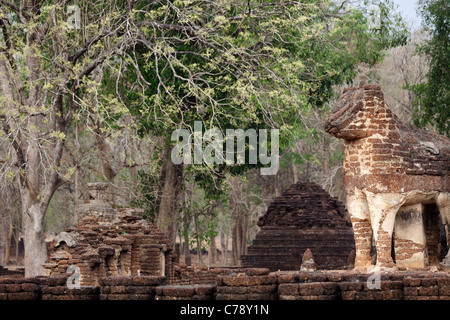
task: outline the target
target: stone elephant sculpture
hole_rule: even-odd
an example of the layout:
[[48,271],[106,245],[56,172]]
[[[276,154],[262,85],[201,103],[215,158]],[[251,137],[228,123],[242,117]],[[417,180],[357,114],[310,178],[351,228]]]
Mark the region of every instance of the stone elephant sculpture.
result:
[[440,265],[445,268],[450,267],[450,251],[441,262],[437,257],[439,249],[445,249],[436,240],[439,236],[439,230],[445,230],[447,248],[450,242],[449,228],[450,220],[450,140],[446,137],[430,133],[401,121],[389,108],[385,102],[383,93],[379,85],[368,85],[361,87],[345,89],[335,105],[325,124],[325,131],[334,136],[344,140],[344,184],[347,197],[347,207],[354,231],[356,252],[355,268],[366,268],[373,263],[370,254],[373,235],[377,256],[376,265],[382,268],[393,268],[400,266],[421,268],[434,264]]

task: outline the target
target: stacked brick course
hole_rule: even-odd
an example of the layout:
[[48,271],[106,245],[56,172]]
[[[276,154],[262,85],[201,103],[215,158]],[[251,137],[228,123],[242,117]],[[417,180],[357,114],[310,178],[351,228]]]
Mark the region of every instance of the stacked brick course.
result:
[[55,277],[38,277],[23,279],[25,278],[18,279],[4,278],[0,279],[0,300],[99,300],[99,287],[92,286],[88,286],[78,289],[69,289],[66,285],[67,281],[67,277],[63,276],[57,276]]
[[174,285],[160,286],[156,288],[156,293],[155,300],[214,300],[214,296],[216,289],[216,284],[196,284],[194,285]]
[[217,289],[216,300],[277,300],[277,294],[276,275],[270,274],[268,269],[258,268],[254,269],[250,269],[245,273],[239,273],[236,275],[222,276],[218,276],[217,281]]
[[30,281],[25,282],[23,278],[0,278],[0,300],[36,300],[40,298],[41,289],[38,282],[34,282]]
[[174,264],[173,277],[167,282],[170,284],[186,285],[191,284],[208,284],[215,283],[217,276],[222,275],[227,275],[243,273],[247,270],[246,268],[230,267],[222,267],[194,266],[188,266],[184,264]]
[[367,274],[336,272],[313,273],[297,272],[281,272],[277,274],[278,292],[280,300],[408,300],[415,299],[438,300],[450,300],[449,287],[450,280],[448,274],[443,272],[433,274],[425,273],[402,272],[387,274],[379,274],[378,283],[373,274]]
[[351,225],[347,218],[346,208],[337,198],[333,198],[319,186],[313,183],[298,183],[293,185],[271,203],[266,213],[258,222],[261,229],[256,236],[252,245],[248,247],[248,253],[241,257],[243,267],[266,267],[273,271],[280,270],[299,270],[302,256],[307,249],[311,250],[317,269],[337,269],[346,267],[349,255],[354,248],[354,240]]
[[450,300],[450,278],[426,277],[406,277],[403,279],[404,293],[404,300]]
[[100,300],[154,300],[157,287],[165,283],[165,278],[156,276],[123,276],[121,277],[106,277],[100,279]]
[[165,277],[149,276],[106,277],[100,278],[98,286],[83,286],[79,289],[67,289],[67,276],[40,277],[30,278],[0,278],[0,300],[450,300],[450,278],[447,272],[409,272],[381,273],[377,281],[373,274],[357,273],[342,271],[319,271],[313,272],[283,271],[270,273],[268,269],[241,269],[242,272],[228,275],[219,275],[212,284],[165,285]]

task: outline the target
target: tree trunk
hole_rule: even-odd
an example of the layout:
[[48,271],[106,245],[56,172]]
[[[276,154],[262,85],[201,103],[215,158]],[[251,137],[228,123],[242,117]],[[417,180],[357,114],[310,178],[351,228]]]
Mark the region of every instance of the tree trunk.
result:
[[295,163],[295,159],[293,158],[291,161],[292,170],[293,174],[293,181],[294,179],[293,183],[297,183],[298,181],[298,171],[297,167]]
[[210,264],[214,264],[216,260],[216,253],[217,249],[216,248],[215,237],[213,236],[212,235],[210,240],[209,257],[209,262]]
[[236,224],[234,228],[233,227],[232,238],[232,264],[233,266],[237,266],[238,264],[238,259],[239,255],[238,250],[237,239]]
[[323,139],[323,171],[326,176],[329,176],[329,168],[330,150],[330,139],[326,136],[324,136]]
[[116,170],[111,165],[110,161],[113,160],[109,146],[105,138],[106,138],[104,133],[102,133],[101,126],[96,120],[94,124],[96,127],[95,134],[96,143],[98,147],[99,157],[101,164],[103,177],[107,180],[108,184],[107,201],[114,205],[116,199],[115,198],[116,191],[115,188],[114,181],[117,174]]
[[10,262],[11,250],[11,245],[13,233],[13,220],[11,216],[10,222],[8,234],[7,245],[5,256],[5,264],[8,264],[9,260]]
[[[0,266],[5,266],[7,263],[9,259],[8,254],[9,249],[8,247],[8,243],[10,224],[10,207],[7,205],[3,205],[3,209],[1,210],[0,211]],[[5,204],[7,204],[2,200],[0,203]]]
[[159,194],[159,201],[157,217],[157,224],[161,231],[174,243],[176,239],[177,221],[179,214],[178,195],[180,194],[183,177],[183,164],[175,165],[171,159],[171,148],[168,146],[164,152],[164,157],[162,177],[162,182],[161,184],[162,188]]
[[24,257],[25,273],[25,278],[32,277],[42,275],[43,271],[43,265],[47,259],[47,250],[45,240],[45,235],[43,230],[35,230],[35,222],[30,221],[24,224],[24,241],[25,253]]
[[195,229],[196,233],[197,247],[198,263],[201,264],[203,264],[202,257],[202,250],[201,243],[200,239],[198,226],[197,219],[194,218]]
[[233,258],[233,265],[239,265],[239,260],[243,252],[243,241],[245,242],[244,234],[243,223],[241,208],[240,204],[233,201],[232,203],[235,208],[235,222],[233,230],[232,242]]
[[[186,207],[183,216],[183,222],[182,226],[183,230],[182,234],[184,243],[183,244],[183,248],[182,253],[184,254],[185,258],[185,264],[188,266],[192,265],[191,264],[191,258],[189,244],[189,227],[191,222],[190,221],[190,217],[187,213],[187,209]],[[182,195],[182,203],[186,204],[185,203],[184,195]],[[181,235],[180,237],[180,242],[181,240]]]
[[247,233],[248,225],[247,221],[246,216],[242,214],[240,209],[237,217],[236,215],[235,226],[233,232],[233,265],[239,265],[239,261],[242,255],[246,253],[247,249]]
[[15,236],[14,241],[15,239],[15,259],[16,263],[18,263],[19,255],[19,246],[20,240],[19,236]]
[[43,271],[43,265],[47,259],[47,250],[45,240],[45,235],[43,226],[45,212],[39,202],[32,201],[29,191],[26,189],[22,191],[22,221],[24,244],[25,251],[24,254],[25,277],[32,277],[42,275]]
[[185,241],[183,245],[185,258],[185,263],[187,266],[191,266],[192,262],[190,251],[188,238],[187,240],[186,238]]
[[228,264],[228,244],[229,236],[228,234],[224,234],[223,244],[222,249],[223,247],[223,264],[226,265]]
[[247,249],[248,231],[248,221],[247,214],[243,214],[242,219],[242,227],[241,246],[241,255],[247,254]]
[[219,203],[221,222],[219,228],[220,240],[221,244],[222,256],[222,264],[225,265],[227,264],[227,257],[228,247],[227,238],[224,231],[224,221],[223,206],[221,202]]

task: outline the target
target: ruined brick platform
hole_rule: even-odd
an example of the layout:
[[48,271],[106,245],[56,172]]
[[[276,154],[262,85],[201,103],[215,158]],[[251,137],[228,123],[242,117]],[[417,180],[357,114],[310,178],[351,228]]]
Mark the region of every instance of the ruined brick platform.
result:
[[99,278],[99,286],[83,286],[78,289],[70,289],[66,286],[67,276],[38,277],[30,278],[0,278],[0,300],[232,300],[236,301],[257,300],[450,300],[450,278],[448,272],[426,272],[404,271],[389,273],[380,273],[379,278],[375,279],[373,273],[357,273],[349,271],[324,270],[312,272],[289,271],[271,272],[267,269],[253,269],[249,268],[238,273],[234,273],[217,276],[214,282],[207,284],[167,285],[165,277],[151,276],[135,276],[109,277]]
[[262,228],[257,234],[252,245],[248,247],[248,253],[241,257],[243,267],[257,267],[268,268],[272,271],[281,270],[299,270],[303,254],[308,248],[312,252],[317,269],[342,269],[348,266],[348,257],[355,247],[353,233],[350,221],[346,219],[347,215],[344,205],[336,198],[332,197],[318,185],[313,183],[299,183],[293,185],[271,203],[266,213],[257,223]]

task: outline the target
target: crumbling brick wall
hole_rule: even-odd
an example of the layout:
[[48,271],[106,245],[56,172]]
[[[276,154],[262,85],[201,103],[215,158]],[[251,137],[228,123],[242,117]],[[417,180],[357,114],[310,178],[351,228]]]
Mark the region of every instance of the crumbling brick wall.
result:
[[[402,175],[393,179],[386,176],[383,185],[388,185],[390,191],[404,189],[412,190],[421,188],[420,183],[424,181],[432,184],[431,189],[439,190],[450,188],[439,184],[449,181],[448,173],[450,165],[450,152],[449,141],[444,137],[433,134],[401,121],[388,107],[384,100],[384,96],[379,85],[369,85],[362,88],[351,88],[344,90],[343,94],[337,103],[326,125],[326,131],[345,140],[344,169],[347,180],[351,180],[355,183],[361,182],[366,179],[365,175],[374,175],[379,177],[382,175]],[[365,183],[359,186],[370,187]],[[416,180],[413,176],[418,176]]]
[[102,192],[105,188],[105,184],[90,184],[91,199],[85,201],[76,208],[77,223],[75,228],[69,228],[57,236],[53,244],[50,256],[44,267],[45,276],[67,275],[69,266],[78,266],[81,285],[97,285],[100,278],[111,276],[161,276],[172,277],[174,256],[172,244],[169,239],[162,234],[155,225],[143,219],[143,210],[126,208],[114,209],[109,203],[104,200],[105,196]]

